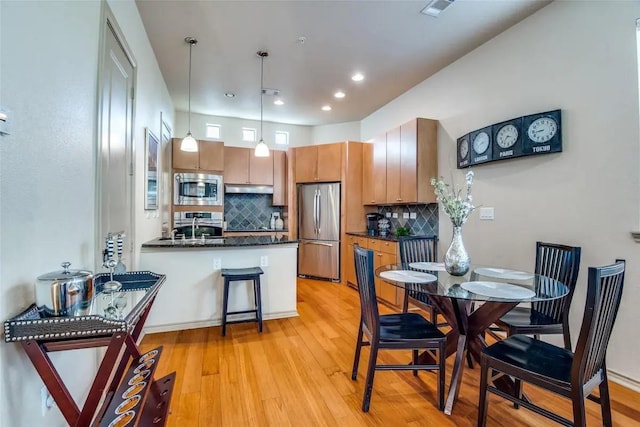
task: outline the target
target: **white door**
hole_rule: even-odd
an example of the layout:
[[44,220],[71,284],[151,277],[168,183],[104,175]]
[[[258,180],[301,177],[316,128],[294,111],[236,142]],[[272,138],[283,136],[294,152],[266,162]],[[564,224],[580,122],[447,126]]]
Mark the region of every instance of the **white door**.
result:
[[109,21],[105,27],[105,41],[100,73],[100,130],[98,164],[98,213],[99,217],[98,254],[97,267],[102,266],[102,252],[107,234],[125,232],[123,260],[128,270],[133,269],[133,189],[134,177],[132,136],[134,88],[134,66],[125,51]]

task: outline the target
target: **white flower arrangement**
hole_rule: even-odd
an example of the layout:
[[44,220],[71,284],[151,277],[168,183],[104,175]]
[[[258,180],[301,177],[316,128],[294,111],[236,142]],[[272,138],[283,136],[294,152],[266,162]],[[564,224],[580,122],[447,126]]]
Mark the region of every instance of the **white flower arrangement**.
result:
[[431,179],[431,184],[434,188],[434,192],[437,197],[437,201],[441,203],[445,212],[450,218],[454,227],[459,227],[466,223],[468,217],[476,208],[472,203],[471,189],[474,175],[473,171],[468,171],[466,175],[466,197],[462,198],[462,189],[457,188],[445,183],[442,177],[436,181],[435,177]]

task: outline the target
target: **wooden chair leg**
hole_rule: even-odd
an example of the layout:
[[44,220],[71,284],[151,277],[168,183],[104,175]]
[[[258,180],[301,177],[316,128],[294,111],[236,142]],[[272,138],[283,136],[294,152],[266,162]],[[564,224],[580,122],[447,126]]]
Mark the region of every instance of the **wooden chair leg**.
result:
[[362,412],[368,412],[369,410],[372,391],[375,373],[377,354],[378,350],[378,346],[377,342],[372,342],[368,367],[367,375],[365,385],[362,408]]
[[[417,365],[418,365],[418,358],[419,354],[418,350],[415,350],[415,349],[411,352],[413,353],[412,362],[414,366]],[[413,370],[413,374],[414,376],[418,376],[418,370]]]
[[599,384],[600,398],[600,403],[601,407],[602,419],[603,426],[608,427],[612,427],[612,418],[609,392],[607,375],[605,366],[603,368],[603,381]]
[[262,308],[261,299],[261,294],[260,277],[258,276],[255,280],[254,292],[256,293],[256,294],[257,318],[259,326],[259,332],[261,333],[263,330]]
[[[514,378],[514,385],[516,393],[516,396],[520,399],[522,399],[522,380],[518,378]],[[513,406],[515,409],[519,409],[520,405],[514,401]]]
[[362,325],[362,321],[361,319],[360,323],[357,340],[355,353],[353,366],[352,373],[352,377],[351,375],[352,380],[356,380],[359,363],[360,356],[362,344],[363,332]]
[[226,336],[227,310],[228,306],[229,286],[229,282],[225,277],[224,285],[223,300],[222,323],[222,336]]
[[585,397],[583,392],[581,388],[578,390],[572,390],[572,401],[573,407],[574,427],[586,427],[585,402]]
[[409,291],[405,289],[404,292],[404,297],[402,309],[402,312],[405,313],[408,311],[409,293]]
[[482,356],[481,361],[481,371],[480,386],[479,395],[478,414],[477,427],[485,427],[486,425],[487,408],[488,402],[487,395],[488,391],[487,390],[488,372],[489,364],[486,358]]
[[440,343],[438,351],[439,364],[438,375],[438,385],[437,389],[438,397],[438,407],[440,411],[444,411],[444,401],[445,379],[446,361],[445,346],[446,342],[444,341]]

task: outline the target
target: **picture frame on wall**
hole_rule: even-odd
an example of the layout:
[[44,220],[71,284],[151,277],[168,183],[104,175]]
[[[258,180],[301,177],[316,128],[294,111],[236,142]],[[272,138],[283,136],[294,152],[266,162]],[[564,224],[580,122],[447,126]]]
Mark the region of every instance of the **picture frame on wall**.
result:
[[159,173],[159,160],[160,142],[153,132],[147,127],[145,135],[145,175],[144,180],[145,184],[144,195],[144,210],[158,210],[159,192],[159,183],[158,179]]

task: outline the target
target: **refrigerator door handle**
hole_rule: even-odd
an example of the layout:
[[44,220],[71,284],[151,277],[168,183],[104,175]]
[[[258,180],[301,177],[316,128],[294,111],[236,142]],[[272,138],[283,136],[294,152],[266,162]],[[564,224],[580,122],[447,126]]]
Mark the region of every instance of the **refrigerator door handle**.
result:
[[321,196],[322,195],[321,190],[318,190],[318,211],[317,218],[318,224],[317,229],[318,236],[321,232],[321,215],[322,211]]
[[316,245],[329,247],[333,247],[333,244],[329,243],[322,242],[308,241],[304,241],[303,244]]
[[316,234],[316,236],[318,232],[317,211],[318,192],[317,188],[314,192],[313,207],[313,224],[314,234]]

